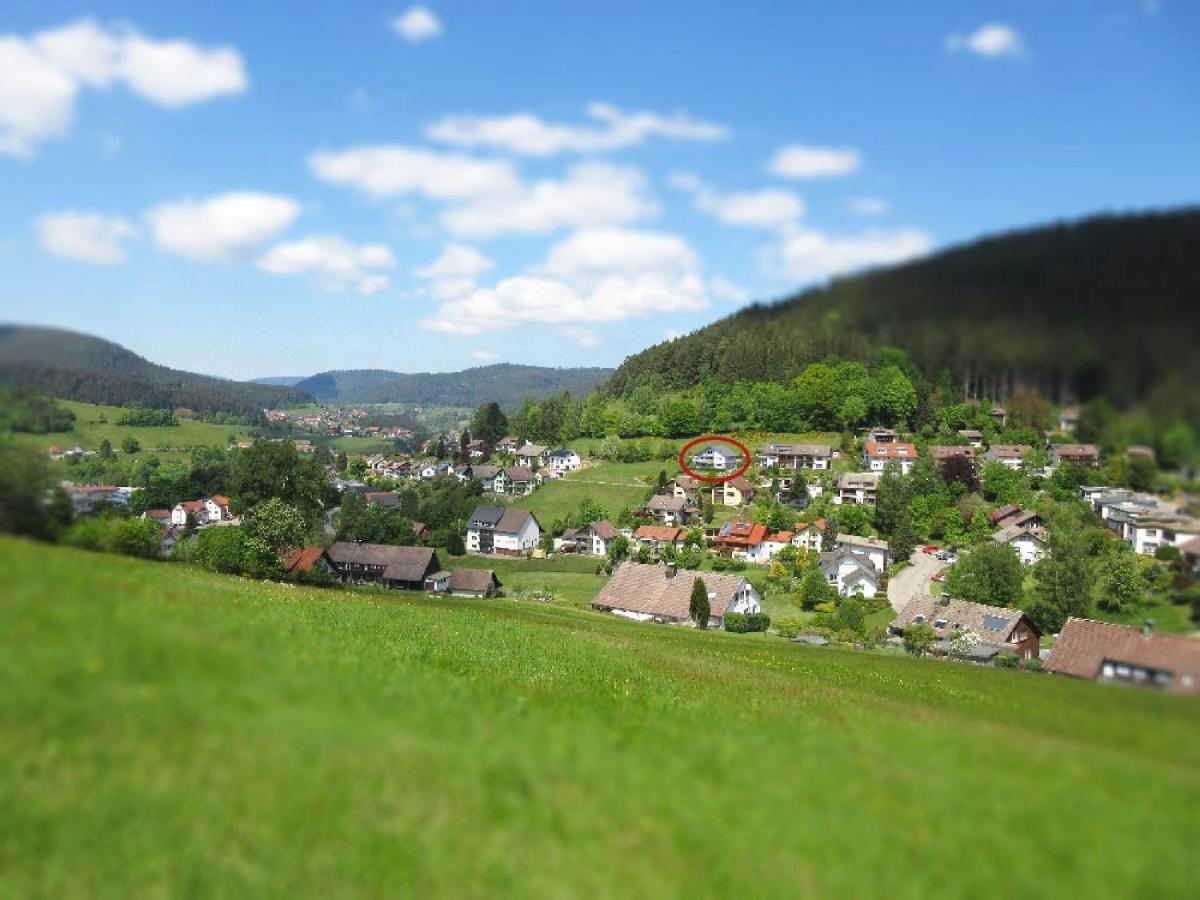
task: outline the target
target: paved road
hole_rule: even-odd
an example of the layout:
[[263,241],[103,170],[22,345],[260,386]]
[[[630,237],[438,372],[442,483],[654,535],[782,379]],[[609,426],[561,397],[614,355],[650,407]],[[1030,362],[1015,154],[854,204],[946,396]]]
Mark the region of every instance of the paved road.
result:
[[938,571],[946,567],[946,563],[938,560],[934,555],[923,553],[918,547],[910,558],[910,565],[890,579],[888,587],[888,599],[893,608],[898,612],[911,600],[914,595],[931,593],[930,586],[932,576]]

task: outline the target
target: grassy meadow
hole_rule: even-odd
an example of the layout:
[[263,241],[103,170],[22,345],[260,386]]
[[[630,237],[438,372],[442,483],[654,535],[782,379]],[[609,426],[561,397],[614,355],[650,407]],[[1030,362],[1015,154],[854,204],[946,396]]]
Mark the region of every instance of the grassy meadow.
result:
[[116,425],[117,420],[125,410],[119,407],[56,399],[57,404],[74,412],[76,419],[72,431],[38,435],[26,434],[13,435],[15,441],[39,448],[80,446],[90,450],[97,450],[106,438],[119,453],[123,439],[132,437],[139,442],[143,451],[155,451],[161,449],[189,448],[201,446],[225,447],[231,435],[240,440],[249,438],[249,429],[240,425],[223,425],[184,419],[176,426],[154,427]]
[[178,567],[0,539],[0,679],[0,762],[0,896],[194,896],[630,896],[1194,896],[1200,795],[1200,706],[1187,700],[1027,673],[793,645],[781,640],[653,626],[546,604],[334,592],[254,582]]
[[589,498],[601,504],[614,520],[623,508],[640,506],[648,489],[657,483],[658,472],[666,470],[669,476],[679,470],[676,462],[656,461],[625,463],[602,461],[592,463],[559,479],[548,479],[532,494],[521,498],[512,505],[533,511],[544,527],[551,527],[552,523],[578,510],[583,501]]

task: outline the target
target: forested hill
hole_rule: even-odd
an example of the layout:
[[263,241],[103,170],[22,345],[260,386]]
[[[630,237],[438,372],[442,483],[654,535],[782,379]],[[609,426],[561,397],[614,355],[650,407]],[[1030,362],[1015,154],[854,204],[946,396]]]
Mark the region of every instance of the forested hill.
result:
[[911,263],[846,278],[771,305],[750,307],[684,337],[652,347],[625,360],[605,388],[613,394],[628,393],[647,373],[657,373],[669,387],[689,387],[711,375],[721,381],[791,379],[807,364],[833,354],[866,362],[880,346],[901,347],[931,381],[946,372],[971,395],[1004,399],[1015,385],[1034,388],[1056,401],[1082,400],[1101,392],[1122,406],[1145,396],[1153,387],[1167,383],[1196,385],[1200,377],[1200,207],[1160,213],[1098,217],[985,238]]
[[28,384],[60,398],[116,405],[138,404],[158,408],[186,407],[202,414],[226,412],[252,419],[259,417],[264,408],[310,402],[313,398],[303,390],[233,381],[176,370],[152,363],[113,342],[65,330],[0,324],[0,383]]
[[493,401],[507,409],[516,408],[527,395],[538,399],[568,391],[574,396],[582,397],[614,373],[610,368],[553,368],[506,364],[497,364],[448,373],[419,373],[409,374],[380,370],[352,370],[324,372],[297,382],[295,388],[310,392],[320,400],[333,403],[409,403],[421,405],[474,406]]

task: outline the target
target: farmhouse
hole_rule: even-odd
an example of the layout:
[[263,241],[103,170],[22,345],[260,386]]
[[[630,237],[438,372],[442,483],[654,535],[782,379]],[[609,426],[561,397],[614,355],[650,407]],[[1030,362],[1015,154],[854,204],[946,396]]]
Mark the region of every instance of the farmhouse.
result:
[[837,483],[837,495],[833,498],[833,502],[838,505],[850,503],[874,506],[876,502],[878,483],[880,476],[879,472],[866,472],[862,473],[848,473],[841,476]]
[[894,460],[898,462],[902,474],[908,474],[913,468],[918,454],[914,444],[895,441],[882,442],[873,440],[865,442],[864,449],[864,463],[870,472],[882,472],[888,462]]
[[465,545],[468,552],[486,555],[497,555],[518,556],[535,549],[538,545],[542,529],[535,516],[530,511],[511,508],[480,506],[475,509],[468,520]]
[[1032,453],[1033,449],[1030,445],[1018,444],[992,444],[984,455],[984,459],[989,462],[998,462],[1013,470],[1019,470],[1024,466],[1024,461],[1028,454]]
[[752,500],[756,490],[752,482],[743,476],[738,476],[730,480],[716,484],[712,489],[712,501],[714,505],[720,505],[736,507],[745,506]]
[[356,584],[381,583],[389,587],[423,591],[427,577],[442,570],[436,553],[432,548],[410,547],[342,541],[334,543],[325,552],[325,559],[334,575],[341,581]]
[[911,625],[928,624],[940,640],[934,651],[944,653],[949,652],[949,640],[955,633],[971,631],[979,641],[972,653],[971,659],[981,662],[991,661],[998,653],[1012,653],[1027,658],[1037,658],[1041,633],[1035,624],[1020,610],[996,607],[944,597],[920,596],[911,600],[891,623],[889,627],[893,634],[901,634]]
[[[635,620],[671,624],[691,623],[690,600],[696,574],[691,572],[679,573],[674,565],[648,565],[626,562],[619,566],[592,603],[592,608]],[[707,627],[722,628],[727,612],[760,613],[760,596],[747,579],[738,575],[703,573],[703,582],[707,591],[710,611]]]
[[733,470],[740,468],[744,461],[742,454],[734,448],[719,444],[714,444],[706,447],[692,457],[693,467],[700,469],[708,469],[720,471]]
[[879,580],[878,573],[868,559],[844,549],[820,554],[821,569],[829,584],[836,589],[839,594],[846,597],[860,595],[865,598],[873,598],[879,589]]
[[1155,634],[1148,625],[1142,629],[1072,617],[1063,628],[1044,666],[1050,672],[1107,683],[1132,685],[1179,694],[1194,694],[1200,692],[1200,641],[1181,635]]
[[765,467],[777,466],[781,469],[802,469],[825,470],[830,468],[832,457],[832,450],[829,445],[815,444],[794,445],[790,444],[767,444],[757,455],[758,465]]

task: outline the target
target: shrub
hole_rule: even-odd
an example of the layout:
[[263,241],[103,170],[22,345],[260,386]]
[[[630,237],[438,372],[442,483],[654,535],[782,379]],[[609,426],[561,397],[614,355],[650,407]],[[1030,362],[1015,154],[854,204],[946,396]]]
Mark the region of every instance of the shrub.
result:
[[772,623],[769,615],[760,612],[750,614],[746,616],[747,626],[748,631],[755,632],[766,632]]
[[1021,660],[1021,667],[1027,671],[1038,672],[1043,672],[1043,665],[1040,659],[1036,658],[1030,658]]
[[1154,555],[1155,560],[1168,561],[1176,561],[1180,559],[1181,553],[1178,547],[1167,545],[1163,545],[1156,548]]
[[994,665],[999,668],[1012,669],[1016,669],[1020,667],[1020,658],[1011,654],[1000,654],[995,657],[994,661]]
[[803,632],[805,628],[805,621],[798,616],[780,617],[775,622],[775,627],[778,634],[785,638],[791,638]]
[[735,612],[731,612],[725,614],[724,621],[724,626],[726,631],[734,633],[744,633],[750,630],[748,624],[746,614]]
[[936,640],[936,636],[931,626],[926,623],[921,623],[916,625],[911,625],[904,629],[904,645],[906,652],[916,656],[925,654]]

